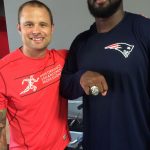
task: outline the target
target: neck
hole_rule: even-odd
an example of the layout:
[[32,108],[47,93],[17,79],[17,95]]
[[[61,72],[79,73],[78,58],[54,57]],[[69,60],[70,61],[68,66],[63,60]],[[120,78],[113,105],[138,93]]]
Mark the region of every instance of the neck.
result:
[[97,32],[102,33],[108,32],[114,28],[123,18],[124,17],[124,13],[123,9],[119,9],[118,11],[111,16],[107,18],[97,18],[95,19],[96,21]]
[[42,58],[46,56],[46,49],[42,50],[32,50],[34,49],[30,50],[26,48],[22,47],[20,49],[23,54],[28,57],[35,58]]

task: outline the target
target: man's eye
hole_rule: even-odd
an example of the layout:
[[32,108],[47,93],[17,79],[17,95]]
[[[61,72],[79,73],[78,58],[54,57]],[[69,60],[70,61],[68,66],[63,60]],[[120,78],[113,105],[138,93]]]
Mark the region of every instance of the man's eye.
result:
[[34,25],[30,24],[25,24],[26,27],[32,27]]
[[46,27],[48,25],[46,24],[41,24],[41,27]]

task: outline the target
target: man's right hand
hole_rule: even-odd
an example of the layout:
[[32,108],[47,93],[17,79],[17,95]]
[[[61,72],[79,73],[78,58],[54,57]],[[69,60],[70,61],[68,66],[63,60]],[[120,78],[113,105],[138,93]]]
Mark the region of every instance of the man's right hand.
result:
[[87,71],[81,76],[80,81],[81,86],[87,95],[90,95],[90,89],[92,86],[96,86],[98,87],[100,92],[102,96],[105,96],[107,93],[108,89],[108,85],[106,81],[104,76],[97,72],[89,71]]

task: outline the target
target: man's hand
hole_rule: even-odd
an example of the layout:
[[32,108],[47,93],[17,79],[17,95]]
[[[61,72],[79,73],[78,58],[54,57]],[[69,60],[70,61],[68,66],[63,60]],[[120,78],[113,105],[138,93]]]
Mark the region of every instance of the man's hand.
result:
[[99,73],[91,71],[87,71],[81,76],[80,81],[81,86],[87,95],[90,95],[90,89],[92,86],[96,86],[98,87],[100,92],[102,96],[105,96],[106,95],[108,90],[108,86],[106,81],[104,77],[104,76]]

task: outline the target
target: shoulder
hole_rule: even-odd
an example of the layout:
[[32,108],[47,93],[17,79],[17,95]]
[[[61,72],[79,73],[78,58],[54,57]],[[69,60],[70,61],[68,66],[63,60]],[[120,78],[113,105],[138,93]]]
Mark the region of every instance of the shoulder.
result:
[[145,27],[143,28],[148,27],[149,29],[150,22],[150,18],[147,17],[141,14],[130,13],[128,12],[126,13],[129,19],[129,21],[133,22],[135,26],[140,27]]
[[21,59],[20,58],[18,50],[19,51],[17,48],[16,50],[11,52],[7,55],[1,59],[0,60],[0,70],[3,68],[7,67],[8,66],[10,65],[8,64],[14,63],[12,62],[19,60],[17,59]]
[[55,57],[59,57],[63,59],[67,59],[66,58],[68,54],[68,50],[66,49],[59,49],[55,50],[57,49],[51,49],[53,50],[49,50],[49,53],[53,54]]
[[83,41],[87,40],[87,39],[90,35],[91,34],[90,30],[85,30],[87,31],[82,32],[77,35],[73,41],[74,42],[78,42],[76,41],[80,42],[84,42]]
[[93,23],[90,28],[90,29],[84,31],[78,34],[73,41],[71,45],[70,49],[74,49],[75,48],[76,49],[77,47],[77,49],[83,45],[93,34],[97,33],[96,27],[95,23]]
[[149,43],[150,39],[150,19],[142,15],[138,14],[131,13],[127,13],[127,18],[126,16],[127,20],[126,18],[128,26],[128,27],[130,26],[132,30],[132,31],[137,38],[146,42]]

